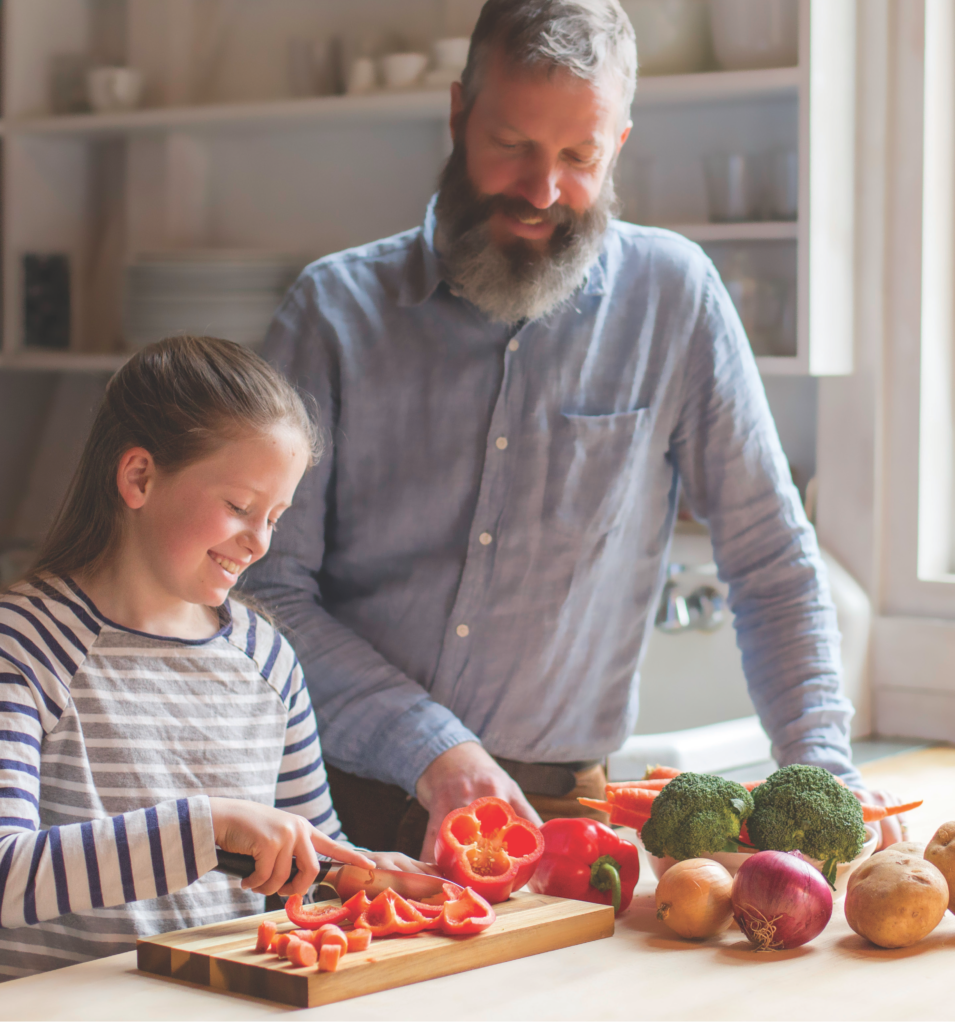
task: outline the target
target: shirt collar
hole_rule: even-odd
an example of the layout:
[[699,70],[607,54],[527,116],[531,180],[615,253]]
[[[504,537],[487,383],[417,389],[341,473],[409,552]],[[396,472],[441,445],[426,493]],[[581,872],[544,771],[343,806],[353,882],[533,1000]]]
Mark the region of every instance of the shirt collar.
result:
[[[406,260],[402,285],[398,299],[398,306],[407,307],[422,304],[430,298],[444,278],[439,255],[435,242],[437,224],[435,210],[437,198],[436,193],[429,202],[422,227],[415,245],[411,249]],[[587,295],[606,295],[607,282],[606,271],[607,248],[605,244],[593,265],[589,269],[579,293]]]

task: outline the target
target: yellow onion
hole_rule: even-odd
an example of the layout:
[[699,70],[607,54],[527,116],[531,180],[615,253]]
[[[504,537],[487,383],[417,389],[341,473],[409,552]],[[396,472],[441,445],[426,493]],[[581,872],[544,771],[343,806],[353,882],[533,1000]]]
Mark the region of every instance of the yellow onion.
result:
[[716,935],[726,929],[732,920],[733,910],[731,895],[734,882],[729,872],[717,862],[702,858],[694,858],[679,862],[667,870],[659,881],[656,891],[657,917],[683,938],[702,939]]

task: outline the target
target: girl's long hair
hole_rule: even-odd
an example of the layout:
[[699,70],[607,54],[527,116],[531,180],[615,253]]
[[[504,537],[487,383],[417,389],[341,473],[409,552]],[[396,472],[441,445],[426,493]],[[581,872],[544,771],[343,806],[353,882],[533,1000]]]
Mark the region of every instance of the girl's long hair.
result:
[[124,523],[124,509],[116,478],[120,457],[131,448],[142,447],[150,453],[159,469],[173,473],[216,451],[223,443],[285,423],[300,429],[309,446],[313,465],[321,455],[322,437],[297,390],[260,357],[235,343],[216,338],[187,336],[166,339],[139,350],[110,380],[71,484],[41,548],[33,574],[65,577],[84,572],[95,575],[119,549]]

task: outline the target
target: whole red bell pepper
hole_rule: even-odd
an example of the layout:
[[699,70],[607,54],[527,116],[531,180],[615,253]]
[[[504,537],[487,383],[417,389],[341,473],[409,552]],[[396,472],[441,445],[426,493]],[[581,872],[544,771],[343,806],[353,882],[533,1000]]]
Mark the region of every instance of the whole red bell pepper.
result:
[[516,815],[508,803],[496,797],[481,797],[466,807],[449,812],[441,825],[435,845],[435,860],[441,874],[459,885],[470,888],[490,903],[502,902],[529,880],[544,850],[544,841],[540,831],[531,823]]
[[612,906],[616,914],[622,913],[630,904],[639,875],[639,856],[635,846],[601,823],[585,818],[564,818],[547,821],[541,829],[546,847],[528,887],[535,892]]

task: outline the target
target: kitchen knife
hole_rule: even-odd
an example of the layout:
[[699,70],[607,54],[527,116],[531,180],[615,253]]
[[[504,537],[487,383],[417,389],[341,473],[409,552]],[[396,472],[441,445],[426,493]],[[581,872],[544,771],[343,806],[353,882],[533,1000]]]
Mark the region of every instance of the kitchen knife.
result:
[[[364,868],[332,861],[319,860],[320,868],[313,885],[321,883],[332,886],[343,902],[363,889],[370,900],[389,887],[405,898],[423,901],[444,893],[443,885],[455,885],[444,878],[428,874]],[[217,850],[217,870],[233,876],[244,878],[252,874],[256,865],[253,856]],[[293,857],[290,881],[298,871]]]

